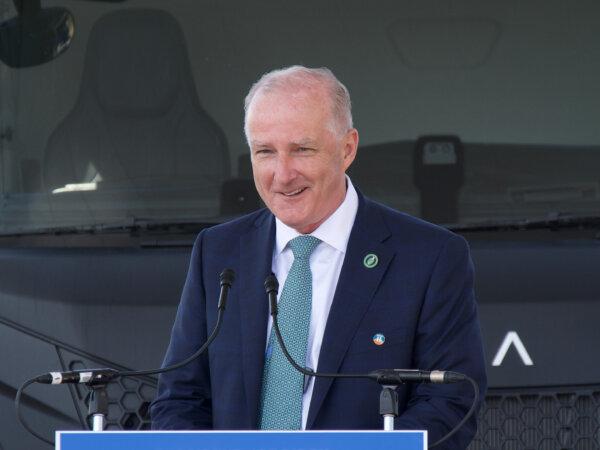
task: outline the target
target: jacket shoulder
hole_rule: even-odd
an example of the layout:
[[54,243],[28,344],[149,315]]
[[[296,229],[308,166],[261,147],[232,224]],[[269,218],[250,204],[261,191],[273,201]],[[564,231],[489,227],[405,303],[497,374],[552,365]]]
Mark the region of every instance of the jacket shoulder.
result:
[[449,240],[466,242],[462,236],[458,235],[443,227],[394,209],[367,198],[364,198],[365,206],[365,213],[372,215],[378,215],[385,224],[392,236],[401,240],[416,243],[429,243],[435,245],[443,245]]

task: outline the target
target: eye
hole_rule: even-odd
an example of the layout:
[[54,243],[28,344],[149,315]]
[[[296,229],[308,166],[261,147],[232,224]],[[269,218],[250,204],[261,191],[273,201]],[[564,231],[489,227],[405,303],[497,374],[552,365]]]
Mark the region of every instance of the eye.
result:
[[274,152],[272,151],[274,150],[267,148],[261,148],[256,150],[255,149],[254,154],[257,156],[266,156]]

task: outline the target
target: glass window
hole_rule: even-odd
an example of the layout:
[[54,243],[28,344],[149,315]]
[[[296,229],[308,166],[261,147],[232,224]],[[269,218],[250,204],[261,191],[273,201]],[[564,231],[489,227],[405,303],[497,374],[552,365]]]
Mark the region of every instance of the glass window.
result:
[[[252,182],[249,154],[243,134],[243,98],[253,82],[265,71],[293,64],[329,67],[348,87],[352,97],[355,124],[360,134],[360,150],[349,176],[364,194],[401,210],[442,224],[460,224],[543,218],[551,214],[599,215],[600,209],[600,43],[596,27],[600,20],[600,2],[581,2],[570,8],[562,1],[447,2],[279,0],[275,1],[193,0],[100,2],[71,0],[41,2],[44,10],[67,11],[48,38],[52,42],[19,44],[19,15],[10,0],[0,0],[3,61],[0,65],[0,234],[10,234],[71,227],[94,227],[143,221],[217,223],[261,206]],[[41,19],[37,26],[47,31]]]

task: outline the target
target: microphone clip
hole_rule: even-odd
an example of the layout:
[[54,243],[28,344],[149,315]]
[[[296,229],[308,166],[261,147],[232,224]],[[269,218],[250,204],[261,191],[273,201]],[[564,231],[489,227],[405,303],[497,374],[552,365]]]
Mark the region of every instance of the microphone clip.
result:
[[113,369],[107,368],[105,369],[96,369],[92,370],[92,376],[85,384],[90,387],[95,386],[101,386],[106,384],[112,381],[120,376],[120,372]]

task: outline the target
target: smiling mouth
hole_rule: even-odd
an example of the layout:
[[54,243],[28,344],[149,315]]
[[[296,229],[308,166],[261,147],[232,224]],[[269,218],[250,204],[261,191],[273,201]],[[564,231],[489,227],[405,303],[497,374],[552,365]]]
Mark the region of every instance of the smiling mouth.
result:
[[288,197],[292,197],[296,196],[300,194],[306,190],[305,186],[304,188],[300,188],[293,191],[287,192],[281,192],[284,196]]

